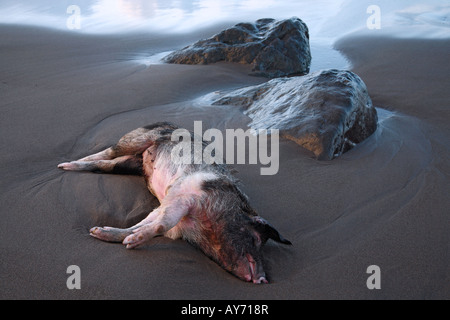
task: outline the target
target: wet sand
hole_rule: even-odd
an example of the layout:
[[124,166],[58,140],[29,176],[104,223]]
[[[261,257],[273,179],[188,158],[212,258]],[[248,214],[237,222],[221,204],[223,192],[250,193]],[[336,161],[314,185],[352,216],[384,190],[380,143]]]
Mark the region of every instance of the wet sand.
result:
[[[139,249],[128,251],[122,245],[102,242],[89,236],[88,229],[98,225],[125,227],[136,223],[158,204],[148,192],[142,178],[136,177],[63,172],[56,167],[59,163],[80,158],[108,147],[125,133],[140,126],[164,120],[192,129],[194,120],[202,120],[204,128],[244,128],[249,120],[234,108],[203,105],[194,100],[208,93],[260,83],[266,79],[249,76],[246,67],[229,64],[203,66],[159,65],[144,66],[132,60],[138,52],[156,53],[176,49],[219,30],[208,30],[182,37],[161,37],[143,34],[120,36],[85,36],[44,29],[1,25],[0,45],[0,137],[1,141],[0,166],[0,298],[5,299],[445,299],[450,298],[449,214],[449,135],[450,67],[448,63],[449,40],[394,40],[389,38],[353,36],[339,40],[335,46],[351,60],[354,70],[366,83],[375,105],[385,109],[379,129],[372,137],[345,155],[330,162],[318,162],[293,142],[282,141],[280,147],[280,172],[274,176],[260,176],[260,165],[236,165],[252,206],[294,244],[288,247],[269,242],[264,250],[270,285],[254,285],[243,282],[226,272],[189,244],[160,237]],[[381,290],[368,290],[366,268],[377,264],[381,270]],[[81,268],[81,290],[67,290],[67,270],[71,264]]]

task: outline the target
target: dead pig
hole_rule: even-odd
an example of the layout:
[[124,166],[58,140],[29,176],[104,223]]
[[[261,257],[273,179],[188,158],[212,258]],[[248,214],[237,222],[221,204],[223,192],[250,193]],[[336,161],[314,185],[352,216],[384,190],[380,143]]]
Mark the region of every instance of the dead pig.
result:
[[226,270],[245,281],[257,283],[268,283],[266,275],[263,269],[263,260],[261,247],[269,238],[284,244],[292,244],[284,238],[266,221],[257,214],[250,205],[247,197],[240,189],[237,182],[225,164],[182,164],[172,161],[171,157],[173,148],[178,144],[171,139],[172,134],[178,127],[172,124],[164,122],[137,129],[123,136],[116,145],[96,154],[88,156],[79,160],[58,165],[61,169],[71,171],[86,171],[121,174],[135,174],[144,176],[149,190],[159,199],[160,206],[154,210],[142,221],[136,225],[126,229],[121,229],[110,227],[95,227],[90,230],[91,235],[104,241],[121,242],[129,249],[139,246],[153,238],[162,235],[174,239],[182,238],[197,247]]

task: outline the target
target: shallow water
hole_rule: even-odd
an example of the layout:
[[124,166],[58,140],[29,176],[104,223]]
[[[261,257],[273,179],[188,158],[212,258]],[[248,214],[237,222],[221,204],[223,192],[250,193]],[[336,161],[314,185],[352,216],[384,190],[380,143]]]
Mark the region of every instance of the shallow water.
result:
[[[228,1],[206,0],[184,0],[174,1],[152,0],[71,0],[60,1],[44,0],[1,0],[0,5],[0,23],[27,24],[88,33],[111,33],[145,31],[154,31],[172,33],[187,33],[200,29],[222,23],[248,21],[269,17],[279,19],[298,16],[308,24],[312,38],[333,38],[358,29],[369,29],[368,25],[373,22],[371,17],[376,13],[373,8],[373,1],[340,0],[287,0],[283,1],[269,0],[232,0]],[[428,36],[431,29],[435,31],[440,30],[440,34],[450,36],[450,3],[445,0],[401,0],[393,1],[384,0],[375,2],[379,10],[380,30],[396,26],[414,26],[408,30],[402,30],[403,34],[414,33],[420,28],[424,31],[421,36]],[[74,25],[73,17],[80,17],[79,24]]]
[[102,0],[52,1],[48,0],[32,1],[17,1],[5,0],[0,2],[0,22],[39,25],[60,29],[67,29],[67,20],[75,13],[68,9],[73,5],[77,6],[80,10],[81,21],[79,31],[87,33],[116,33],[125,31],[156,31],[172,33],[186,33],[217,24],[232,21],[249,21],[265,17],[282,18],[298,16],[305,20],[312,28],[313,33],[324,22],[338,10],[344,0],[334,1],[327,0],[277,1],[270,0],[256,1],[252,0],[240,1],[235,0],[229,1],[194,0],[171,1],[153,0]]
[[[373,30],[369,28],[373,14],[371,7],[373,1],[337,0],[288,0],[284,1],[268,0],[221,1],[211,0],[187,0],[173,1],[151,0],[68,0],[63,1],[41,0],[37,1],[25,0],[18,1],[8,0],[0,0],[0,23],[40,26],[61,30],[86,34],[150,33],[184,34],[211,28],[211,34],[205,32],[208,37],[234,23],[268,17],[282,19],[297,16],[307,23],[311,36],[310,41],[312,56],[311,71],[334,68],[349,69],[349,63],[341,54],[333,49],[333,42],[344,35],[355,31],[371,33],[386,33],[392,36],[405,37],[450,37],[450,4],[444,0],[421,1],[417,0],[402,0],[393,2],[385,0],[376,2],[380,12],[378,21],[380,29]],[[150,55],[146,52],[136,52],[136,55],[128,58],[146,66],[161,63],[160,59],[169,52],[163,52]]]

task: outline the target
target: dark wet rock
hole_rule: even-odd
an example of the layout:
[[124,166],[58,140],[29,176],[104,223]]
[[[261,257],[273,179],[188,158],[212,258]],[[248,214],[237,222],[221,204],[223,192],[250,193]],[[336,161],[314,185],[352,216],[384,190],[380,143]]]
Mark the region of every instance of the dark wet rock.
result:
[[186,64],[208,64],[222,61],[233,62],[252,65],[254,74],[273,78],[291,75],[303,75],[309,73],[311,58],[308,29],[305,23],[297,17],[279,21],[272,19],[261,19],[253,23],[241,23],[223,31],[209,39],[199,41],[192,45],[168,55],[164,60],[169,63]]
[[247,115],[252,119],[250,126],[254,129],[280,129],[280,136],[294,141],[303,147],[313,152],[319,160],[330,160],[342,154],[367,138],[377,129],[378,118],[376,110],[373,106],[366,86],[359,76],[349,71],[333,70],[324,70],[307,76],[275,79],[261,85],[245,88],[225,94],[220,94],[212,99],[215,105],[229,104],[243,107]]

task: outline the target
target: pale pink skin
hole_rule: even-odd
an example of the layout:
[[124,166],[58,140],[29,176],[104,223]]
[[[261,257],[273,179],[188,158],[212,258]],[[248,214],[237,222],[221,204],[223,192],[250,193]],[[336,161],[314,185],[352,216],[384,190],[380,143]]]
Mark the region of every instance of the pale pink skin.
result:
[[[196,228],[188,226],[194,219],[182,219],[189,215],[195,215],[192,209],[193,199],[197,199],[202,196],[203,192],[201,188],[202,182],[217,179],[216,174],[209,172],[198,172],[182,177],[181,181],[174,182],[182,176],[183,172],[182,167],[173,175],[169,169],[168,159],[153,158],[154,151],[152,145],[142,153],[144,174],[149,189],[159,200],[160,206],[152,211],[146,218],[139,223],[127,229],[121,229],[110,227],[95,227],[90,230],[90,235],[103,241],[116,242],[122,242],[128,250],[135,248],[147,242],[153,238],[162,235],[172,239],[195,237]],[[101,152],[76,161],[60,164],[58,168],[69,171],[76,171],[89,170],[90,166],[95,165],[107,170],[117,163],[133,157],[134,156],[123,156],[111,159],[111,151],[108,149]],[[230,272],[245,281],[256,283],[268,283],[261,265],[257,264],[251,255],[247,254],[238,261],[238,267]]]

